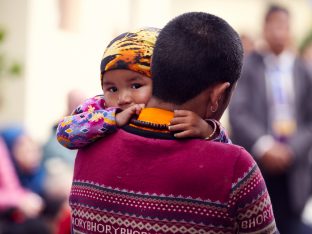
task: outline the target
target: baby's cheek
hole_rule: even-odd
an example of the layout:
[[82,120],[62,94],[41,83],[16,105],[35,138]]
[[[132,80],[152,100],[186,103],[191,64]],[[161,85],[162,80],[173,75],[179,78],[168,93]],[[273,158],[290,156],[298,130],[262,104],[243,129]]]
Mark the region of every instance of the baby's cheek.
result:
[[151,96],[152,95],[145,95],[140,98],[140,101],[137,102],[137,104],[148,104],[146,103],[150,100]]
[[144,103],[145,104],[151,99],[152,95],[152,88],[150,87],[148,87],[145,91],[143,95]]
[[106,93],[106,95],[104,92],[104,97],[106,105],[106,107],[117,107],[117,98],[112,95]]

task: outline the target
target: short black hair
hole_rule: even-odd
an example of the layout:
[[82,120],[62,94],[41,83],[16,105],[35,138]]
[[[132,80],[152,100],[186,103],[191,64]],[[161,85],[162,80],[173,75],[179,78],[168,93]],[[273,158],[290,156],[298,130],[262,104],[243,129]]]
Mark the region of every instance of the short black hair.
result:
[[161,31],[156,42],[153,55],[151,68],[153,80],[153,96],[164,101],[176,104],[182,104],[191,99],[212,85],[219,82],[229,82],[232,84],[236,82],[240,76],[243,57],[243,50],[239,35],[225,20],[211,14],[200,12],[191,12],[180,15],[169,22]]
[[268,22],[272,14],[279,12],[282,12],[288,15],[289,16],[290,14],[287,8],[277,5],[273,4],[269,6],[265,14],[265,19],[264,17],[265,22]]

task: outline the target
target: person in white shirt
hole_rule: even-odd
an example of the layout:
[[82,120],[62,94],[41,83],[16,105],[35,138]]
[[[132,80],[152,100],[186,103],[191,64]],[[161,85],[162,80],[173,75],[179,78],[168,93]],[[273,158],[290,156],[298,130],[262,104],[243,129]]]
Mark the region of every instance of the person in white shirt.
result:
[[312,179],[309,153],[312,149],[312,106],[310,102],[312,98],[312,80],[305,65],[288,47],[290,36],[290,15],[287,9],[279,6],[271,6],[266,13],[264,24],[264,37],[267,44],[266,49],[254,52],[246,57],[241,77],[229,108],[229,117],[232,130],[231,137],[234,143],[244,146],[257,160],[266,181],[271,198],[278,228],[282,234],[302,234],[312,233],[312,228],[302,223],[301,215],[307,200],[311,194]]

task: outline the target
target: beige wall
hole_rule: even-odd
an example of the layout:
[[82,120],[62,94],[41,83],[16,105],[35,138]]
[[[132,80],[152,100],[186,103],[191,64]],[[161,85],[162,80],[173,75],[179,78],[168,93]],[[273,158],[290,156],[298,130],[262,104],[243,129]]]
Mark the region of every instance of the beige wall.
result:
[[[6,54],[6,62],[10,63],[16,61],[24,63],[26,56],[26,29],[27,1],[18,1],[14,0],[10,1],[6,0],[0,0],[0,27],[5,28],[6,34],[4,44],[1,45],[1,53]],[[19,122],[23,121],[26,115],[25,91],[25,72],[17,80],[16,77],[6,76],[0,77],[0,96],[1,100],[0,107],[0,126],[4,125],[6,121],[15,122]]]
[[[73,88],[83,89],[90,97],[101,92],[99,80],[99,65],[102,54],[109,41],[118,34],[132,28],[147,26],[161,27],[174,16],[187,11],[204,11],[216,14],[224,18],[240,32],[247,32],[255,36],[261,35],[261,24],[264,10],[269,1],[261,0],[129,0],[116,0],[112,1],[98,0],[0,0],[0,23],[6,26],[10,32],[6,48],[9,55],[21,60],[25,69],[21,79],[12,81],[6,84],[6,89],[0,89],[5,99],[5,104],[1,110],[0,124],[16,121],[22,121],[37,139],[44,142],[48,135],[52,124],[62,116],[66,109],[66,93]],[[306,33],[312,21],[311,5],[309,0],[283,0],[283,4],[290,7],[293,14],[293,30],[297,41]],[[64,31],[59,26],[59,8],[58,1],[73,1],[79,14],[69,14],[74,16],[74,30]]]

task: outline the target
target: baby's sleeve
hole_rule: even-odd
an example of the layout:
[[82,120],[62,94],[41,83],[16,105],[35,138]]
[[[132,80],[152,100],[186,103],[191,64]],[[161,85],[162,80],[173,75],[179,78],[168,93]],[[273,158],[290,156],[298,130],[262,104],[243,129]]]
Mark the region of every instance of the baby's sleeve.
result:
[[115,116],[116,114],[116,108],[105,108],[105,99],[101,94],[92,98],[88,99],[81,105],[76,108],[72,113],[72,115],[65,117],[59,122],[57,130],[57,139],[61,145],[69,149],[78,149],[83,147],[113,132],[117,129]]
[[91,98],[87,99],[73,111],[71,115],[81,114],[81,113],[85,112],[89,112],[93,111],[106,109],[105,104],[105,100],[103,95],[98,95]]
[[221,123],[216,120],[213,120],[215,123],[218,129],[217,129],[219,133],[213,140],[212,138],[212,141],[219,142],[223,143],[232,144],[232,142],[229,137],[226,130],[222,125]]
[[241,153],[236,162],[234,172],[228,206],[231,216],[237,221],[238,233],[242,233],[246,234],[257,233],[273,234],[278,233],[276,225],[271,202],[269,194],[264,180],[259,168],[258,167],[252,156],[243,149],[241,149]]

